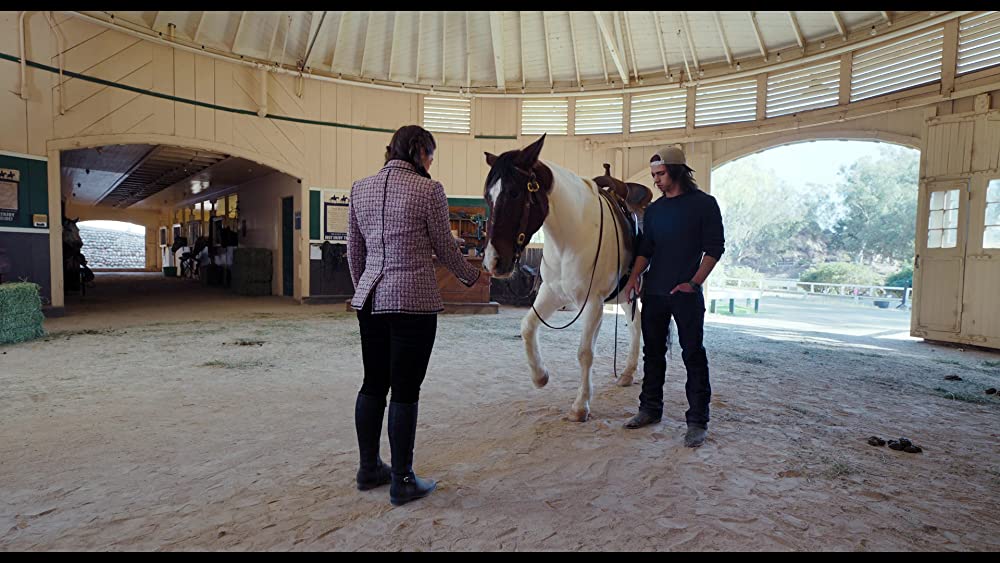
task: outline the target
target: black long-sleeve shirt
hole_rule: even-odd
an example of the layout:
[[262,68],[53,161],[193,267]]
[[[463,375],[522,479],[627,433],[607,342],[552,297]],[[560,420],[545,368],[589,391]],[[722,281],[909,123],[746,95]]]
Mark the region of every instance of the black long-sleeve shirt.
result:
[[724,233],[720,209],[714,197],[697,188],[672,198],[662,197],[651,204],[645,211],[643,237],[637,254],[649,258],[650,264],[643,283],[643,292],[654,295],[668,295],[678,284],[690,281],[697,272],[704,254],[718,260],[724,252]]

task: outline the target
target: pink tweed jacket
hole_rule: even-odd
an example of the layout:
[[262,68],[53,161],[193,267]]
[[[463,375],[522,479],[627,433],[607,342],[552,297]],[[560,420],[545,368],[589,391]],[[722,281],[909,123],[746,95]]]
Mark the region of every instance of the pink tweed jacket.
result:
[[450,232],[448,203],[442,183],[421,176],[409,162],[391,159],[378,173],[355,182],[352,187],[349,206],[348,259],[355,291],[351,304],[354,309],[361,309],[373,291],[372,313],[437,313],[444,310],[436,279],[432,253],[464,284],[471,287],[479,278],[481,271],[466,261]]

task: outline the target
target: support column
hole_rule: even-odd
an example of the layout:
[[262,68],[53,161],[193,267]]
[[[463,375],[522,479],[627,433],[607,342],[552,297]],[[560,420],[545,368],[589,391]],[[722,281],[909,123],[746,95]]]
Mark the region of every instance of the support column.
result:
[[60,151],[56,150],[49,150],[47,154],[48,159],[47,174],[48,209],[49,223],[50,273],[51,307],[61,309],[65,306],[64,293],[62,238],[62,230]]

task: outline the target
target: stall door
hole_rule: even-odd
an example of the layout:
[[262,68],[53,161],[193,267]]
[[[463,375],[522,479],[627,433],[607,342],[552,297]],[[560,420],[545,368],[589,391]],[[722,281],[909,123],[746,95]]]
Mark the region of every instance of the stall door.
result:
[[968,215],[968,180],[926,183],[921,190],[917,230],[917,254],[915,260],[915,324],[917,328],[930,331],[959,333],[961,326],[964,266]]
[[293,218],[293,197],[282,198],[282,296],[293,296],[294,290],[293,284],[294,276],[294,256],[293,245],[294,241]]
[[962,333],[975,343],[1000,342],[1000,301],[997,297],[1000,292],[1000,172],[974,175],[971,186],[969,232],[965,270],[964,312],[962,318]]

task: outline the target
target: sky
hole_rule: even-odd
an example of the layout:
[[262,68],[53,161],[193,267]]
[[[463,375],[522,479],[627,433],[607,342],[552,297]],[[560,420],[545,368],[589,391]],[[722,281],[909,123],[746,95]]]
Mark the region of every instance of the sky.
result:
[[832,184],[837,180],[837,174],[841,165],[849,164],[864,156],[878,156],[879,147],[886,143],[867,141],[848,141],[822,140],[818,141],[797,143],[774,148],[746,157],[756,160],[762,167],[773,169],[779,177],[784,179],[794,186],[803,186],[807,183]]

